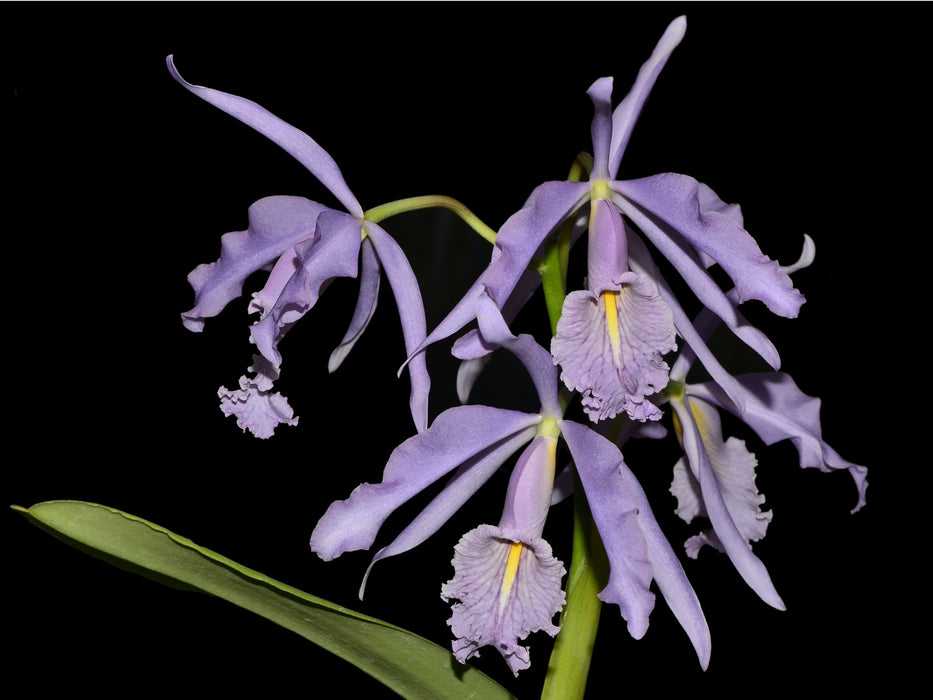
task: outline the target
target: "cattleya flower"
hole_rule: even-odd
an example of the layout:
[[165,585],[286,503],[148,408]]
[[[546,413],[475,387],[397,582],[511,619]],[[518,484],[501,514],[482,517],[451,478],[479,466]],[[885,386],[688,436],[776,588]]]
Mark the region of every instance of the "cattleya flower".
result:
[[[666,284],[653,267],[642,239],[625,223],[628,218],[654,247],[670,261],[705,307],[713,311],[729,328],[776,369],[781,364],[772,343],[737,312],[737,303],[757,298],[776,314],[795,318],[804,299],[775,262],[764,255],[752,237],[730,214],[733,207],[720,200],[710,188],[688,176],[670,173],[632,180],[615,179],[633,126],[656,78],[685,33],[686,21],[682,16],[670,24],[647,62],[643,65],[630,92],[614,111],[610,108],[612,78],[598,79],[588,92],[596,110],[592,124],[593,166],[589,181],[546,182],[535,189],[523,207],[504,223],[497,237],[490,264],[456,306],[427,337],[421,347],[452,335],[475,318],[476,299],[487,293],[501,309],[525,292],[520,283],[529,265],[550,236],[586,206],[589,210],[588,289],[568,295],[551,349],[567,388],[581,392],[584,408],[593,422],[624,413],[637,421],[656,420],[662,414],[649,399],[667,385],[668,368],[662,356],[676,347],[675,332],[689,345],[702,342]],[[715,262],[733,279],[738,297],[730,300],[706,269]],[[704,347],[695,348],[702,361],[714,359]]]
[[[724,410],[738,417],[768,445],[786,439],[791,440],[799,454],[801,467],[815,467],[823,471],[848,470],[856,483],[858,499],[854,512],[864,506],[868,469],[843,459],[821,438],[820,400],[803,394],[789,375],[779,372],[757,372],[730,377],[730,393],[717,381],[690,383],[685,380],[697,357],[688,349],[679,356],[671,371],[671,383],[666,394],[674,411],[674,421],[685,455],[675,466],[671,492],[678,500],[677,514],[689,523],[697,516],[708,516],[713,529],[688,539],[685,546],[688,555],[694,559],[705,544],[726,553],[742,577],[763,600],[777,609],[785,609],[764,565],[752,551],[750,543],[763,538],[772,514],[759,509],[764,499],[755,486],[755,456],[736,438],[723,439],[719,410]],[[721,322],[714,314],[704,309],[693,324],[707,338]],[[809,265],[814,255],[812,241],[807,237],[803,256],[795,265],[784,269],[788,273]],[[742,217],[737,207],[730,216]]]
[[410,408],[417,431],[427,428],[429,380],[424,355],[415,351],[425,336],[424,310],[418,283],[401,248],[383,228],[369,219],[347,185],[334,159],[311,138],[250,100],[216,90],[189,84],[180,76],[170,55],[166,61],[171,75],[187,90],[266,136],[303,164],[347,209],[343,212],[298,196],[264,197],[250,207],[248,229],[222,235],[219,260],[198,266],[188,277],[196,296],[194,307],[181,316],[188,330],[202,331],[206,318],[218,315],[229,302],[241,295],[246,277],[259,270],[270,270],[264,288],[253,296],[248,309],[261,317],[251,328],[251,339],[261,354],[249,369],[256,377],[241,377],[239,391],[219,390],[223,412],[237,416],[239,425],[262,438],[269,437],[277,424],[298,422],[285,398],[270,389],[279,374],[282,359],[277,346],[287,331],[314,306],[321,294],[335,277],[360,277],[360,295],[346,335],[330,357],[329,371],[335,371],[366,328],[376,308],[381,270],[385,270],[399,310],[412,386]]
[[530,374],[542,405],[537,414],[477,405],[456,406],[441,413],[427,430],[405,441],[391,453],[380,484],[360,484],[346,500],[332,503],[315,528],[309,545],[322,559],[331,560],[347,551],[371,548],[387,516],[412,497],[454,470],[445,487],[398,537],[375,554],[373,562],[408,551],[435,533],[513,453],[526,446],[513,471],[499,526],[483,525],[463,536],[454,553],[455,576],[441,589],[444,599],[457,600],[449,623],[457,638],[452,646],[458,659],[465,661],[486,645],[496,646],[515,674],[529,665],[529,653],[517,642],[533,631],[558,632],[551,620],[564,603],[560,585],[563,568],[541,536],[553,489],[555,453],[559,436],[566,442],[607,553],[611,576],[599,599],[618,605],[633,637],[644,635],[655,598],[649,587],[653,579],[691,640],[705,669],[710,653],[709,631],[700,604],[677,558],[655,520],[643,490],[625,464],[616,445],[590,428],[564,418],[557,394],[558,376],[550,354],[528,335],[512,336],[494,300],[484,293],[476,301],[480,334],[489,351],[502,346],[516,355]]

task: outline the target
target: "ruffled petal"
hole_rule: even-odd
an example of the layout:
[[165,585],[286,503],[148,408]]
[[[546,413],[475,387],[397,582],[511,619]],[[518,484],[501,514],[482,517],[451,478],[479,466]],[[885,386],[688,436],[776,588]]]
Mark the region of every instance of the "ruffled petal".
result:
[[359,254],[361,239],[361,221],[345,213],[327,209],[318,219],[315,237],[300,242],[295,245],[297,268],[284,286],[269,311],[251,327],[251,338],[263,356],[277,366],[282,362],[277,347],[278,343],[291,326],[314,306],[324,288],[334,277],[356,277],[358,272]]
[[735,414],[751,427],[766,444],[770,445],[788,438],[798,451],[801,468],[814,467],[826,472],[844,469],[849,471],[856,485],[858,497],[853,513],[866,504],[867,468],[844,459],[822,439],[820,416],[820,399],[803,394],[791,377],[784,373],[751,373],[735,377],[745,392],[744,411],[738,413],[719,387],[711,383],[690,385],[690,394],[706,399]]
[[198,266],[189,274],[188,280],[195,292],[195,305],[191,310],[182,314],[183,325],[190,330],[197,332],[203,330],[205,319],[219,314],[228,303],[241,295],[243,284],[249,275],[271,265],[296,242],[313,234],[318,216],[326,210],[324,206],[301,197],[273,196],[256,201],[248,210],[248,230],[226,233],[221,238],[221,252],[218,261]]
[[249,430],[255,437],[265,439],[271,437],[278,424],[296,425],[298,421],[285,397],[279,393],[271,391],[273,382],[278,376],[278,371],[260,356],[253,356],[254,364],[248,368],[257,375],[253,379],[243,375],[239,381],[239,390],[232,391],[222,387],[218,390],[221,408],[225,415],[236,417],[238,426],[244,431]]
[[318,523],[311,537],[311,549],[325,560],[330,560],[347,551],[369,549],[386,518],[398,507],[458,466],[470,460],[481,459],[483,453],[522,433],[529,441],[541,419],[539,415],[482,406],[459,406],[444,411],[426,431],[406,440],[392,452],[384,470],[382,483],[376,484],[364,483],[357,487],[346,500],[333,502]]
[[784,610],[785,606],[774,586],[766,567],[752,551],[727,506],[714,471],[694,414],[688,407],[685,399],[671,398],[671,403],[682,430],[683,447],[691,470],[699,485],[703,503],[714,530],[722,545],[723,549],[741,576],[763,601],[780,610]]
[[[744,441],[731,437],[727,440],[723,440],[720,418],[717,409],[703,400],[691,397],[690,404],[722,498],[739,532],[748,543],[762,539],[772,518],[771,511],[762,511],[761,506],[765,499],[758,491],[755,481],[755,469],[757,462],[754,455],[746,449]],[[706,515],[699,484],[682,458],[676,467],[671,492],[679,501],[675,512],[688,523],[695,517]],[[721,551],[725,551],[714,531],[697,542],[700,546],[708,544]],[[698,547],[688,546],[688,551],[695,559]]]
[[454,654],[461,663],[477,655],[480,647],[491,645],[499,651],[515,675],[530,665],[529,650],[517,643],[533,632],[543,631],[552,636],[560,630],[551,620],[564,606],[565,598],[560,582],[565,572],[562,563],[553,556],[550,545],[541,538],[524,541],[517,541],[505,535],[500,528],[489,525],[482,525],[463,536],[455,548],[453,563],[456,575],[442,587],[441,598],[460,601],[452,606],[452,615],[448,622],[456,639],[453,644]]
[[629,272],[617,290],[596,294],[588,290],[572,292],[565,299],[563,309],[551,347],[554,362],[562,366],[561,378],[568,388],[581,392],[584,409],[593,421],[611,418],[624,411],[634,420],[657,420],[662,412],[647,398],[664,388],[668,382],[668,366],[661,356],[676,348],[676,334],[670,309],[659,296],[650,279]]
[[[679,244],[683,241],[715,260],[734,281],[739,303],[752,299],[760,299],[773,313],[790,318],[796,317],[804,300],[803,295],[794,288],[789,276],[781,270],[777,262],[764,255],[755,240],[736,221],[734,217],[718,208],[704,208],[704,201],[709,205],[711,189],[700,189],[700,183],[688,176],[671,173],[666,173],[641,179],[613,182],[613,189],[622,195],[627,202],[623,210],[633,218],[631,209],[636,208],[658,221],[664,228],[663,233]],[[645,234],[653,237],[646,229]],[[657,223],[653,228],[659,230]]]
[[652,578],[656,581],[663,597],[692,642],[702,667],[707,668],[711,646],[709,629],[699,601],[673,549],[665,537],[653,515],[646,496],[638,481],[624,463],[621,453],[616,445],[590,428],[571,421],[561,420],[558,424],[570,450],[591,511],[609,559],[610,577],[607,586],[599,595],[602,601],[619,605],[632,636],[639,639],[647,629],[649,616],[654,604],[654,596],[649,589]]
[[363,210],[350,190],[333,158],[310,137],[250,100],[216,90],[188,83],[179,74],[170,55],[166,60],[169,71],[174,79],[193,94],[218,108],[267,137],[286,151],[304,166],[356,217],[363,217]]

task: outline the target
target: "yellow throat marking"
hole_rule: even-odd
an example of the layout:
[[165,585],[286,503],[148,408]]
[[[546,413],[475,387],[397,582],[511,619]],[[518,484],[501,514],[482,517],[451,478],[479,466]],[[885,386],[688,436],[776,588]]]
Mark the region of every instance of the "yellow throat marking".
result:
[[617,301],[619,293],[611,290],[601,292],[601,296],[605,305],[605,311],[608,335],[614,359],[620,365],[621,354],[618,318]]
[[523,544],[520,542],[510,544],[500,593],[499,604],[500,611],[504,608],[508,600],[509,594],[517,576],[519,563],[523,548]]

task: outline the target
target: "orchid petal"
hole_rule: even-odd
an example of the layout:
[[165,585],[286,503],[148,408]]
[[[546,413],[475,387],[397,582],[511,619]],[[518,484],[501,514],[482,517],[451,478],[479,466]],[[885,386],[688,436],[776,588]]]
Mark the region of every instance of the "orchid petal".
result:
[[613,112],[612,139],[610,150],[609,169],[610,177],[616,177],[626,147],[637,119],[648,96],[658,76],[665,65],[670,55],[683,39],[686,29],[686,17],[680,16],[671,22],[660,39],[648,61],[643,64],[630,91]]
[[415,353],[426,335],[426,324],[423,302],[418,282],[408,260],[398,243],[378,224],[367,221],[365,230],[375,249],[394,295],[399,314],[406,352],[409,356],[408,369],[411,385],[410,408],[417,431],[422,433],[427,427],[430,380],[424,352]]
[[763,601],[777,609],[784,610],[785,605],[776,591],[765,566],[753,552],[737,526],[725,502],[714,472],[695,417],[685,401],[672,399],[671,404],[681,425],[684,450],[690,467],[699,483],[703,501],[706,511],[725,552],[741,576]]
[[406,440],[392,452],[384,470],[382,483],[376,484],[364,483],[357,487],[346,500],[333,502],[318,523],[311,537],[311,547],[323,560],[330,560],[347,551],[366,549],[372,546],[379,529],[387,517],[398,507],[458,466],[469,460],[476,459],[491,446],[514,437],[540,422],[541,416],[483,406],[459,406],[444,411],[426,431]]
[[737,309],[735,303],[720,288],[699,261],[697,253],[686,250],[682,241],[671,238],[670,233],[658,226],[654,219],[622,197],[613,197],[613,201],[620,207],[664,256],[671,262],[702,303],[722,320],[733,333],[754,350],[772,367],[776,369],[780,366],[780,359],[772,343],[762,332],[750,324]]
[[200,265],[189,274],[188,279],[195,292],[195,306],[181,316],[185,327],[196,332],[203,330],[205,318],[216,316],[232,300],[241,295],[243,284],[249,275],[272,264],[280,255],[296,242],[313,234],[318,216],[327,208],[322,205],[300,197],[272,196],[257,201],[248,210],[248,230],[226,233],[221,238],[221,252],[218,261]]
[[361,600],[372,568],[376,562],[408,551],[419,545],[438,531],[467,500],[477,492],[511,455],[534,436],[537,427],[532,425],[488,447],[462,463],[442,490],[392,542],[378,551],[372,560],[365,574],[360,590]]
[[516,287],[538,249],[548,236],[584,202],[591,185],[587,182],[548,182],[536,187],[523,207],[505,222],[498,233],[490,264],[453,309],[427,337],[418,350],[450,336],[475,319],[477,299],[487,292],[501,309]]
[[564,606],[565,598],[560,582],[565,572],[562,563],[553,556],[550,545],[540,537],[516,543],[498,527],[482,525],[463,536],[456,546],[454,559],[455,577],[442,587],[441,596],[446,600],[455,599],[461,601],[452,606],[452,615],[448,622],[456,639],[453,645],[454,654],[461,663],[478,654],[478,649],[484,646],[493,646],[500,652],[514,674],[531,666],[528,648],[517,643],[533,632],[543,631],[552,636],[560,630],[551,620]]
[[316,177],[346,208],[355,217],[363,217],[363,210],[350,190],[333,158],[308,135],[288,124],[259,105],[247,99],[209,88],[193,85],[183,79],[174,65],[173,56],[169,55],[166,60],[168,69],[174,79],[193,94],[225,112],[270,139],[296,159]]
[[587,92],[593,103],[594,109],[594,116],[591,127],[591,135],[593,146],[594,162],[590,180],[606,180],[610,179],[609,166],[610,144],[612,136],[612,118],[611,99],[613,80],[610,76],[596,80]]
[[340,211],[328,210],[318,217],[316,236],[294,245],[299,266],[285,285],[271,309],[251,327],[251,337],[259,350],[269,361],[276,365],[281,364],[281,356],[277,349],[277,344],[290,327],[315,305],[324,287],[335,277],[356,277],[358,269],[359,250],[361,237],[361,221]]
[[613,188],[623,196],[628,206],[622,208],[631,216],[634,207],[658,222],[653,228],[657,230],[662,226],[675,242],[681,237],[694,248],[707,254],[727,272],[735,284],[740,303],[752,299],[760,299],[773,313],[790,318],[796,317],[804,300],[802,294],[794,288],[789,276],[783,272],[777,262],[764,255],[755,241],[729,214],[715,209],[703,209],[699,183],[691,177],[672,173],[666,173],[636,180],[613,182]]
[[649,616],[654,604],[654,595],[648,590],[652,578],[656,581],[665,600],[693,644],[702,667],[707,668],[711,646],[709,629],[699,601],[675,553],[657,524],[643,490],[635,477],[627,467],[617,446],[594,430],[571,421],[561,420],[558,424],[571,452],[591,511],[609,559],[610,575],[608,586],[598,595],[601,600],[619,605],[633,638],[641,638],[647,629]]
[[711,383],[689,385],[690,393],[707,400],[735,414],[753,429],[766,445],[770,445],[788,438],[798,451],[801,468],[814,467],[826,472],[844,469],[849,471],[856,485],[858,498],[854,513],[866,504],[867,468],[845,460],[822,439],[820,420],[820,399],[806,395],[797,386],[791,376],[783,373],[752,373],[736,377],[745,393],[745,410],[738,413],[723,394],[721,388]]
[[359,279],[360,288],[357,302],[348,329],[340,343],[331,354],[328,364],[328,370],[331,374],[336,371],[362,335],[374,315],[377,304],[381,278],[381,269],[378,257],[371,241],[368,237],[361,242]]

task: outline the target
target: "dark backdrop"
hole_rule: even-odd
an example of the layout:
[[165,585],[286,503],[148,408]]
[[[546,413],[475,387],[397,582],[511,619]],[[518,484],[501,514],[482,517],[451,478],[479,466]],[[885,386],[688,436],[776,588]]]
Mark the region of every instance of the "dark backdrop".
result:
[[[631,178],[670,170],[693,175],[744,209],[747,226],[770,256],[789,263],[808,232],[817,242],[816,264],[794,278],[809,300],[795,322],[749,312],[775,340],[803,391],[823,397],[824,436],[844,457],[871,467],[868,508],[852,517],[855,491],[847,475],[799,470],[790,444],[759,450],[759,484],[775,514],[768,537],[756,545],[789,609],[772,611],[744,586],[724,556],[707,551],[686,566],[713,629],[713,657],[707,673],[661,601],[644,640],[631,640],[614,606],[604,614],[590,683],[593,697],[655,689],[740,693],[781,685],[851,689],[882,676],[895,687],[913,667],[897,645],[926,608],[910,595],[920,587],[909,520],[925,497],[916,475],[930,460],[905,422],[926,414],[916,360],[928,295],[913,289],[924,229],[912,211],[929,170],[918,127],[929,90],[915,4],[536,4],[3,4],[5,60],[6,271],[6,373],[9,378],[5,502],[22,506],[57,498],[92,500],[136,514],[290,584],[412,629],[446,646],[448,608],[438,596],[459,534],[499,515],[506,476],[499,478],[427,545],[376,567],[364,603],[355,594],[370,554],[354,552],[326,565],[307,549],[308,536],[327,505],[364,480],[377,481],[390,450],[410,434],[406,378],[394,378],[404,352],[387,284],[374,322],[338,374],[327,375],[326,358],[344,332],[355,298],[355,282],[338,281],[285,341],[282,389],[302,420],[263,442],[244,434],[217,409],[217,386],[233,386],[249,362],[248,318],[241,298],[197,335],[184,331],[178,315],[193,304],[185,274],[199,263],[217,259],[220,234],[245,228],[247,206],[267,194],[297,194],[335,204],[323,187],[275,145],[175,85],[163,63],[170,52],[187,80],[249,97],[308,133],[333,155],[364,208],[412,194],[442,193],[458,198],[497,228],[543,180],[564,178],[575,153],[589,148],[590,83],[614,74],[618,101],[671,18],[687,13],[688,33],[655,86],[619,173]],[[287,631],[218,600],[170,590],[97,562],[62,545],[11,511],[4,518],[8,676],[44,692],[84,686],[109,693],[251,690],[274,696],[328,694],[326,677],[379,694],[381,687]],[[436,322],[484,265],[485,244],[444,213],[400,217],[385,224],[410,253],[426,291],[429,322]],[[628,456],[676,548],[691,530],[675,519],[668,485],[676,449]],[[514,682],[496,652],[486,648],[477,664],[526,698],[534,696],[546,667],[549,639],[531,638],[533,669]],[[433,414],[451,404],[454,365],[443,344],[431,352]],[[480,398],[506,406],[527,388],[503,369],[479,386]],[[548,524],[555,547],[565,547],[570,511],[555,507]],[[541,328],[544,312],[537,306],[518,319],[528,329]],[[406,523],[402,515],[389,521],[381,542]]]

